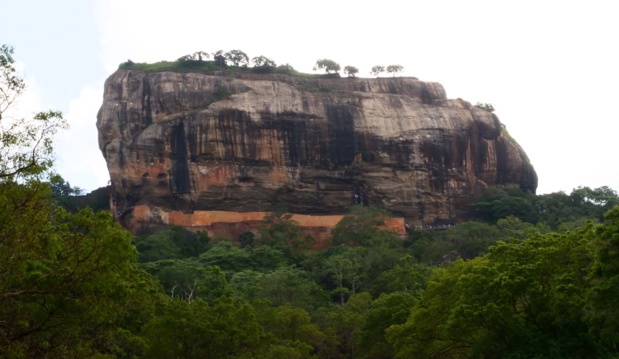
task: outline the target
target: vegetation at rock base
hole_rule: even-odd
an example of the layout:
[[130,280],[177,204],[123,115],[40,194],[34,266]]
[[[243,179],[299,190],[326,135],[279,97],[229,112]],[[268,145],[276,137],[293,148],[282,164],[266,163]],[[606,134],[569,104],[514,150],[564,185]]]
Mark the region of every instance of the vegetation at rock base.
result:
[[[619,307],[619,195],[609,187],[580,187],[567,194],[562,192],[536,196],[513,189],[489,191],[470,207],[469,222],[431,229],[412,229],[405,239],[379,228],[389,214],[371,207],[357,206],[334,229],[333,246],[321,251],[310,251],[312,241],[283,209],[267,217],[257,233],[244,233],[237,239],[218,239],[179,228],[166,228],[150,235],[134,237],[119,226],[108,211],[93,211],[86,201],[65,202],[82,197],[79,190],[51,171],[52,134],[66,126],[59,112],[48,112],[29,119],[11,119],[9,110],[24,86],[12,67],[11,47],[3,46],[0,52],[0,124],[3,136],[0,154],[0,358],[517,358],[544,357],[563,358],[618,357]],[[205,55],[199,54],[187,61],[204,61]]]
[[[158,278],[167,294],[187,306],[198,305],[206,309],[229,302],[252,313],[248,335],[265,339],[254,347],[265,357],[279,353],[285,357],[349,358],[472,357],[603,357],[616,354],[614,346],[616,331],[614,299],[616,295],[613,240],[618,234],[619,207],[610,210],[598,224],[595,218],[599,209],[574,201],[573,212],[584,216],[569,216],[553,230],[544,217],[531,215],[538,223],[525,222],[512,214],[495,222],[483,218],[439,230],[415,230],[403,241],[392,234],[374,229],[385,213],[359,205],[336,229],[333,246],[323,251],[310,251],[295,244],[292,238],[301,238],[294,222],[279,212],[267,220],[252,245],[241,247],[232,241],[206,242],[206,249],[197,256],[179,256],[180,250],[168,249],[166,255],[142,261],[141,267]],[[617,194],[603,189],[589,190],[581,188],[566,196],[574,198],[585,192],[594,206],[604,206],[617,200]],[[514,191],[482,201],[502,203],[508,197],[519,198]],[[549,203],[563,196],[553,195],[531,196],[538,203]],[[154,239],[167,234],[160,232],[141,238],[139,243],[157,243]],[[223,327],[216,335],[228,336],[233,329]],[[205,343],[200,350],[209,348]]]

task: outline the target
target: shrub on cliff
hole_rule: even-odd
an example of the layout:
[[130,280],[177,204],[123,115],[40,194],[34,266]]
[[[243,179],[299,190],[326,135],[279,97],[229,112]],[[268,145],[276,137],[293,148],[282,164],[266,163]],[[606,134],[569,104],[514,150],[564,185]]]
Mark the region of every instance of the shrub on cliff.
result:
[[293,75],[297,73],[296,72],[292,65],[291,65],[287,63],[287,64],[277,66],[277,67],[275,70],[276,73],[281,73],[289,75]]
[[402,72],[404,69],[405,68],[401,65],[397,65],[388,65],[386,69],[387,73],[393,74],[391,75],[394,76],[398,73]]
[[332,60],[328,59],[320,59],[318,60],[317,60],[315,65],[313,69],[316,70],[320,69],[324,69],[328,75],[333,72],[333,73],[337,73],[341,68],[339,64]]
[[246,53],[243,52],[239,50],[232,50],[230,51],[225,53],[224,56],[227,62],[232,65],[235,66],[247,67],[249,63],[249,58]]
[[262,73],[271,73],[275,71],[276,67],[276,62],[271,59],[261,55],[256,57],[252,58],[252,64],[253,62],[254,66],[252,69],[253,72]]
[[358,68],[357,68],[353,66],[346,66],[344,69],[344,73],[348,75],[348,77],[354,78],[359,71]]
[[380,65],[376,65],[378,66],[373,66],[370,72],[373,76],[377,76],[385,71],[385,67]]
[[488,103],[484,103],[478,102],[475,105],[475,107],[482,109],[488,112],[492,113],[496,110],[495,109],[492,104]]

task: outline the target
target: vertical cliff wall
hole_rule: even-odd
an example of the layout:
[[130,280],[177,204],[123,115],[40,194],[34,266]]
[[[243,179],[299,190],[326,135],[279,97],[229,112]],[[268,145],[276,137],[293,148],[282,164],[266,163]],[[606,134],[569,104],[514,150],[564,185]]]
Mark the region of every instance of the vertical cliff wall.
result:
[[149,73],[135,70],[119,70],[106,80],[104,99],[98,115],[99,145],[107,162],[112,182],[112,204],[119,219],[135,233],[156,224],[166,224],[170,214],[188,216],[210,211],[238,213],[272,211],[276,205],[284,204],[295,214],[322,216],[346,213],[355,202],[383,208],[404,219],[410,225],[454,222],[476,196],[487,187],[512,187],[536,191],[537,177],[522,148],[504,132],[497,117],[462,100],[449,100],[440,84],[419,81],[413,78],[339,79],[289,77],[285,75],[263,75],[241,72],[235,75],[168,72]]

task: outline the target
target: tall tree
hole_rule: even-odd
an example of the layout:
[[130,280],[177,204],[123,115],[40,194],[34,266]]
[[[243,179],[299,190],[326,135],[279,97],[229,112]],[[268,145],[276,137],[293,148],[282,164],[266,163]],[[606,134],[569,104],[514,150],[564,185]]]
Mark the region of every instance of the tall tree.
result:
[[64,180],[61,176],[57,174],[53,174],[49,180],[51,187],[53,197],[74,196],[81,195],[84,191],[78,187],[72,187],[69,182]]
[[373,66],[370,72],[373,76],[379,76],[379,74],[384,72],[385,71],[385,67],[380,65],[376,65],[378,66]]
[[336,62],[332,60],[328,59],[321,59],[317,60],[315,65],[313,69],[316,70],[320,69],[324,69],[327,74],[331,73],[335,73],[339,72],[341,68],[339,64]]
[[348,302],[329,311],[328,316],[328,320],[330,327],[335,333],[341,352],[347,353],[351,358],[355,358],[359,356],[358,352],[359,332],[365,319],[365,316],[370,307],[371,301],[371,295],[366,292],[362,292],[350,297]]
[[344,71],[345,75],[346,73],[348,77],[354,78],[359,71],[358,68],[357,68],[353,66],[345,66]]
[[67,124],[64,120],[61,112],[51,110],[37,113],[32,118],[16,117],[12,108],[16,101],[23,93],[25,86],[23,79],[18,75],[14,66],[13,47],[3,44],[0,48],[0,180],[7,181],[17,180],[21,178],[32,178],[29,176],[42,175],[53,163],[53,153],[52,140],[53,136],[58,130],[67,128]]
[[351,295],[355,295],[360,285],[361,273],[362,266],[361,263],[362,258],[360,254],[357,250],[348,250],[341,254],[332,256],[326,259],[325,264],[325,269],[337,287],[334,291],[340,299],[340,304],[343,305],[347,297]]
[[255,67],[262,68],[274,68],[277,66],[275,62],[271,59],[262,55],[252,58],[252,63],[253,63]]
[[213,53],[213,58],[215,62],[218,66],[223,66],[223,67],[227,66],[226,59],[226,52],[225,54],[223,50],[218,50],[218,51]]
[[259,317],[266,331],[271,337],[272,342],[267,357],[272,358],[316,358],[311,353],[320,351],[324,345],[327,337],[320,329],[317,325],[311,322],[311,317],[305,310],[288,305],[284,305],[273,308],[265,308],[259,313]]
[[5,45],[0,48],[0,112],[1,116],[0,169],[0,357],[90,357],[102,354],[113,356],[132,356],[128,347],[137,343],[136,333],[148,316],[149,301],[156,297],[153,283],[145,273],[138,270],[135,259],[135,249],[131,244],[131,234],[120,227],[108,212],[93,213],[89,208],[72,215],[61,207],[55,208],[50,200],[51,188],[41,180],[48,176],[52,161],[52,133],[66,126],[59,112],[51,111],[35,115],[33,119],[16,119],[8,114],[15,100],[23,91],[23,81],[17,76],[13,67],[12,49]]
[[227,62],[234,66],[242,66],[246,67],[249,63],[249,58],[247,54],[239,50],[232,50],[224,54],[224,56]]
[[387,73],[393,74],[391,75],[394,76],[398,73],[402,72],[404,69],[405,68],[401,65],[395,64],[397,65],[388,65],[386,69]]
[[379,358],[393,358],[394,354],[392,346],[387,343],[385,336],[385,330],[394,325],[403,324],[408,318],[411,308],[417,303],[418,299],[416,295],[411,293],[396,292],[382,295],[372,302],[364,317],[363,324],[359,326],[357,335],[361,357],[374,359]]

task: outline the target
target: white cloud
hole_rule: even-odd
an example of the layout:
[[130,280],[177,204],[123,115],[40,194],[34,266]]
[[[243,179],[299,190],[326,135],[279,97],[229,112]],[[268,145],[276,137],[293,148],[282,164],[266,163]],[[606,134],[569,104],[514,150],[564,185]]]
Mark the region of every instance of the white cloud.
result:
[[95,124],[97,112],[102,102],[103,82],[83,87],[79,97],[70,102],[68,111],[64,116],[70,125],[70,129],[57,135],[55,143],[56,162],[55,170],[74,186],[80,187],[89,191],[107,185],[109,178],[106,165],[98,146],[98,136]]
[[17,75],[23,79],[25,84],[25,88],[21,94],[17,96],[12,104],[3,115],[6,118],[32,118],[34,114],[43,110],[41,89],[38,85],[37,81],[34,77],[27,74],[27,64],[19,61],[16,61],[14,65]]
[[[69,102],[69,111],[63,114],[70,126],[68,130],[59,132],[54,139],[55,170],[73,185],[89,190],[89,191],[106,185],[109,178],[105,162],[98,148],[97,131],[95,126],[96,114],[101,103],[103,88],[103,82],[84,87],[78,98]],[[22,62],[15,62],[16,71],[25,81],[25,89],[3,116],[4,123],[11,118],[31,118],[40,111],[59,110],[52,105],[44,105],[42,91],[36,79],[28,74],[28,65]]]

